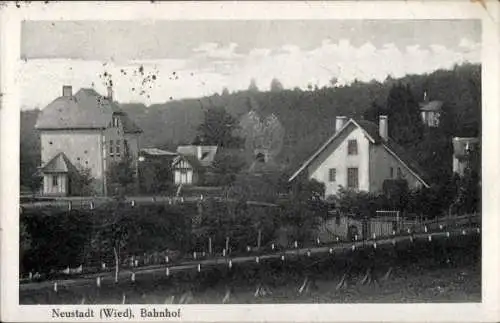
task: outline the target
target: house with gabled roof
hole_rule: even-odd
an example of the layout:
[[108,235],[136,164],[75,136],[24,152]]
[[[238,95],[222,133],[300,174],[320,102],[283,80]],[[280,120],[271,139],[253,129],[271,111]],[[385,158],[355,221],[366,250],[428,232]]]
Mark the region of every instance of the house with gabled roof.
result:
[[292,181],[301,176],[324,183],[326,196],[335,195],[341,187],[354,191],[383,192],[386,185],[392,182],[404,180],[410,188],[430,187],[424,177],[424,172],[408,154],[388,136],[388,116],[379,116],[379,125],[366,120],[348,119],[340,115],[336,120],[336,132],[298,168],[288,181]]
[[477,166],[479,161],[481,149],[480,146],[481,143],[479,137],[453,137],[452,139],[454,152],[453,155],[453,172],[458,175],[463,176],[467,168]]
[[209,171],[213,163],[218,150],[218,146],[188,145],[184,146],[179,146],[177,149],[178,156],[173,159],[172,166],[174,174],[174,183],[177,185],[196,185],[202,183],[204,175]]
[[419,105],[420,113],[422,121],[426,126],[431,127],[438,127],[440,123],[440,120],[442,112],[443,102],[436,100],[429,100],[427,93],[428,92],[424,92],[424,98],[423,102],[420,102]]
[[112,163],[122,160],[126,154],[132,158],[136,165],[139,148],[139,137],[142,131],[113,100],[112,90],[108,87],[108,95],[104,96],[89,88],[84,88],[73,94],[72,86],[63,86],[62,95],[53,101],[40,112],[35,128],[40,132],[41,148],[41,165],[39,169],[43,179],[42,195],[49,195],[64,196],[71,195],[71,187],[72,177],[84,170],[89,170],[89,174],[93,179],[93,192],[98,195],[107,195],[106,182],[106,172]]

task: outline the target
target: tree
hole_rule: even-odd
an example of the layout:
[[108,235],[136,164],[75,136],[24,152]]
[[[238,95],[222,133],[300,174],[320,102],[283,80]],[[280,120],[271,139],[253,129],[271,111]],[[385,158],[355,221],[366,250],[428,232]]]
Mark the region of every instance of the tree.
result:
[[256,81],[254,78],[252,78],[249,86],[248,91],[253,92],[259,92],[259,90],[257,86]]
[[233,134],[239,127],[239,121],[221,107],[213,107],[206,110],[203,123],[198,128],[198,137],[201,143],[205,145],[214,145],[226,148],[239,148],[242,144],[242,139]]
[[318,227],[321,222],[327,215],[327,205],[323,200],[325,189],[324,184],[318,182],[314,180],[310,180],[299,178],[289,186],[290,191],[287,198],[279,202],[281,209],[281,226],[288,227],[291,231],[291,238],[302,243],[313,241],[316,237]]
[[222,94],[220,95],[224,96],[228,96],[230,95],[229,91],[227,87],[224,87],[222,91]]
[[332,77],[329,81],[329,85],[332,87],[335,87],[336,86],[338,82],[338,78],[336,77]]
[[363,114],[364,119],[375,123],[378,124],[380,115],[388,115],[387,109],[377,103],[377,102],[373,101],[371,103],[370,109],[369,107]]
[[422,138],[423,126],[419,113],[419,107],[410,89],[409,85],[404,85],[400,83],[392,87],[387,98],[387,109],[389,116],[389,131],[390,137],[400,144],[405,147],[410,147]]
[[278,79],[274,78],[273,78],[271,82],[270,89],[271,92],[278,92],[283,90],[284,88],[282,84]]
[[245,160],[239,154],[234,151],[230,150],[228,151],[222,150],[217,153],[214,159],[213,166],[214,173],[215,177],[215,185],[222,186],[229,185],[234,182],[238,173],[242,170],[245,165]]
[[94,194],[94,191],[92,186],[94,179],[89,168],[83,168],[71,176],[71,184],[70,182],[71,195],[76,196],[90,196]]
[[173,172],[171,166],[171,159],[157,158],[148,156],[144,158],[144,160],[139,163],[139,169],[138,167],[139,175],[140,189],[141,193],[154,194],[163,194],[169,192],[174,189],[173,180]]
[[111,164],[106,174],[108,182],[108,191],[111,195],[122,196],[136,189],[137,177],[135,163],[129,153],[128,147],[126,145],[123,158],[120,160]]

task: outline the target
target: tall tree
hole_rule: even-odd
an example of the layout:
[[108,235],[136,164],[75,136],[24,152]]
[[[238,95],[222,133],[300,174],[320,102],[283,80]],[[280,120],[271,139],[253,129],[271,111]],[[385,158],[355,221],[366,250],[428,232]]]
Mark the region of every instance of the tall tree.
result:
[[137,182],[137,175],[136,171],[135,162],[132,158],[129,152],[127,145],[125,145],[124,153],[124,157],[120,160],[111,164],[106,174],[108,182],[108,194],[119,196],[122,196],[135,190]]
[[273,78],[271,82],[270,87],[271,92],[278,92],[283,90],[284,88],[282,84],[278,79],[274,78]]
[[200,142],[206,145],[215,145],[226,148],[235,148],[240,147],[242,143],[242,139],[234,134],[239,127],[239,121],[230,114],[222,107],[213,107],[206,110],[203,123],[198,128],[198,137]]
[[258,92],[259,90],[257,86],[256,81],[254,78],[252,78],[249,86],[248,91],[253,92]]
[[404,85],[400,83],[391,87],[387,101],[387,109],[389,116],[389,134],[394,140],[403,146],[410,147],[414,144],[420,141],[422,137],[423,127],[420,117],[418,104],[413,95],[409,85]]

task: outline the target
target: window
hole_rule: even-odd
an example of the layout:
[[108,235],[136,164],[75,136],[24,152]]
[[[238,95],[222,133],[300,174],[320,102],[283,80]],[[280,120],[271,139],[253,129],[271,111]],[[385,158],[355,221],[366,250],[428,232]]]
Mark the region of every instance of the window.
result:
[[392,167],[390,167],[390,177],[391,179],[394,178],[394,168]]
[[347,171],[347,185],[348,189],[358,189],[358,168],[348,168]]
[[402,177],[402,173],[401,168],[398,167],[397,173],[398,179],[401,179]]
[[264,163],[265,161],[265,157],[263,153],[258,153],[256,156],[256,161],[259,162]]
[[58,175],[53,175],[52,178],[52,186],[58,186]]
[[335,182],[336,180],[336,169],[334,168],[330,168],[329,171],[329,181],[331,182]]
[[115,141],[111,140],[109,142],[109,150],[110,156],[113,156],[114,154],[114,142]]
[[113,126],[114,128],[118,128],[119,126],[119,117],[117,116],[113,116]]
[[348,143],[348,155],[357,155],[358,153],[357,145],[357,141],[355,140],[349,140]]
[[120,144],[121,142],[122,141],[118,140],[116,142],[115,152],[117,157],[120,157],[120,151],[121,149],[120,146],[121,148]]
[[337,226],[340,225],[341,221],[340,217],[340,213],[338,211],[335,217],[335,222]]

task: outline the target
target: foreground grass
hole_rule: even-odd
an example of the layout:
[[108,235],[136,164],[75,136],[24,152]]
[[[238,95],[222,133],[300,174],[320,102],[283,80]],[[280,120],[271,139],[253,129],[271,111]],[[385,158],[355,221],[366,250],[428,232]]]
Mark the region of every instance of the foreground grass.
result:
[[[336,288],[348,268],[345,263],[324,263],[313,272],[305,267],[297,268],[298,264],[286,264],[277,263],[262,267],[255,266],[216,272],[194,273],[178,279],[168,278],[163,275],[144,277],[133,282],[122,282],[116,285],[111,282],[100,287],[92,286],[73,288],[60,288],[56,294],[53,290],[34,292],[21,295],[20,303],[25,304],[161,304],[169,303],[216,304],[226,303],[233,304],[271,303],[400,303],[449,302],[481,302],[481,280],[480,259],[471,255],[470,250],[456,251],[448,258],[439,258],[416,253],[416,257],[403,262],[398,256],[397,263],[379,263],[374,272],[380,283],[361,284],[367,268],[351,268],[352,275],[346,287]],[[255,298],[256,287],[263,282],[272,293]],[[315,283],[311,288],[299,294],[299,290],[307,274]],[[386,281],[382,278],[390,267],[393,271]],[[229,287],[231,296],[226,296]]]

